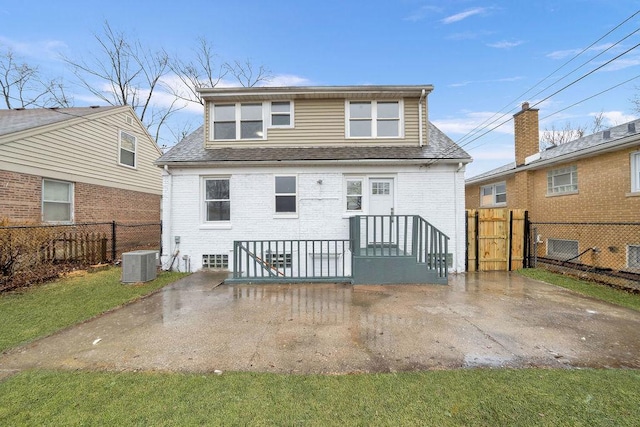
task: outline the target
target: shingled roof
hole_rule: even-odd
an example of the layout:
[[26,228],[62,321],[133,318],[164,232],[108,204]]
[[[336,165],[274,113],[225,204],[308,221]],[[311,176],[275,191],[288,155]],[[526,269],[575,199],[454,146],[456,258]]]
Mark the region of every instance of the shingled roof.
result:
[[27,130],[58,123],[114,109],[120,107],[114,106],[106,107],[84,107],[62,108],[41,108],[0,110],[0,136],[6,135]]
[[462,149],[430,122],[428,144],[422,147],[416,146],[356,146],[272,147],[224,148],[204,149],[204,126],[200,127],[172,148],[155,163],[161,165],[188,165],[223,164],[233,162],[260,163],[290,161],[311,161],[386,160],[440,160],[447,159],[467,163],[471,161],[471,157]]
[[622,148],[629,143],[634,144],[640,143],[640,118],[611,128],[607,130],[582,137],[573,141],[550,148],[532,156],[526,164],[516,167],[515,161],[510,163],[467,179],[466,184],[473,184],[509,175],[521,169],[531,169],[551,163],[565,162],[577,158]]

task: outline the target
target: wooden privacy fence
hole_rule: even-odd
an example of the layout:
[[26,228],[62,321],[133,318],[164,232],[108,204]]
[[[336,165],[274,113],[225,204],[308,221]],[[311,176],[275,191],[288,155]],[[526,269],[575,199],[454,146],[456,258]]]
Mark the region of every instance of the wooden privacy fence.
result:
[[526,243],[528,228],[527,224],[528,220],[527,210],[517,209],[512,210],[504,208],[502,209],[475,209],[467,210],[467,271],[511,271],[525,267],[527,256],[526,252],[528,247]]
[[63,233],[50,241],[42,248],[41,255],[41,261],[47,262],[56,261],[81,261],[95,264],[103,262],[107,260],[107,245],[108,239],[106,233]]

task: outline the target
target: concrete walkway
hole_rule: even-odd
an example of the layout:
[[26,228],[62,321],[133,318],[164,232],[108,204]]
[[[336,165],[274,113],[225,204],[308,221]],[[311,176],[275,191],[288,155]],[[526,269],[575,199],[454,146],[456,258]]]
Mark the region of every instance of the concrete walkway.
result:
[[220,285],[223,275],[208,273],[196,273],[143,300],[0,356],[0,370],[5,374],[29,368],[211,372],[217,370],[304,373],[380,372],[471,367],[623,367],[640,368],[640,312],[614,306],[514,274],[487,273],[452,276],[448,286],[428,285],[360,286],[327,284],[305,285]]

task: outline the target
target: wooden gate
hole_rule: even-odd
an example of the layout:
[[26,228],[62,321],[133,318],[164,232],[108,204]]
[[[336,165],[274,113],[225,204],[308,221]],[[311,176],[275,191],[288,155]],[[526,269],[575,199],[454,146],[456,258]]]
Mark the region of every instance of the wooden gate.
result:
[[525,267],[527,220],[527,211],[520,209],[511,210],[505,209],[489,209],[467,210],[467,271],[509,271]]

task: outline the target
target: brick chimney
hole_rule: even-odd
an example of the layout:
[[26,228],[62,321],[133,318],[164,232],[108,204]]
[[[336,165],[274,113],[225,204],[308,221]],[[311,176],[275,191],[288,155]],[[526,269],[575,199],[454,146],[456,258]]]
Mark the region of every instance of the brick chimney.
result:
[[516,166],[524,165],[526,157],[530,156],[539,152],[539,132],[538,109],[529,108],[529,103],[525,101],[522,105],[522,110],[514,115],[515,149],[515,154]]

